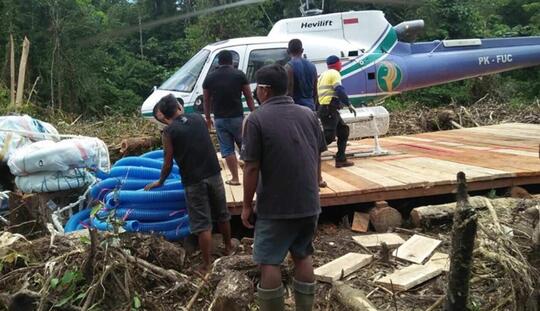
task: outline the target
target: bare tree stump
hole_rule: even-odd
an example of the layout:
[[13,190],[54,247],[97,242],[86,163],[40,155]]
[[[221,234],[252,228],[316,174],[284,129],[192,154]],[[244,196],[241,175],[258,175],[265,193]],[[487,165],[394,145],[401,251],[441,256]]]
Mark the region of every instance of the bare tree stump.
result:
[[468,310],[467,304],[469,293],[469,281],[471,273],[472,261],[472,257],[477,229],[477,217],[476,210],[469,204],[467,191],[466,178],[463,172],[457,173],[457,204],[453,226],[451,260],[450,269],[448,279],[448,286],[444,308],[445,311],[463,310]]
[[393,228],[400,227],[402,224],[402,217],[400,213],[395,209],[381,202],[377,202],[375,207],[369,212],[370,216],[370,221],[376,231],[381,233],[388,232],[388,229]]
[[209,309],[213,311],[245,311],[249,310],[249,306],[254,298],[254,286],[250,279],[243,273],[236,271],[230,271],[219,283],[214,293],[214,299]]

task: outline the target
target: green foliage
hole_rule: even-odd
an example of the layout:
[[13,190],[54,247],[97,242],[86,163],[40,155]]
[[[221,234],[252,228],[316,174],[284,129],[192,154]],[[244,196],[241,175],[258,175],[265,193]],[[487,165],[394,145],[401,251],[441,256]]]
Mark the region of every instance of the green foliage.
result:
[[[151,92],[153,86],[157,86],[188,60],[202,47],[212,42],[238,37],[265,35],[274,23],[283,18],[298,16],[299,1],[268,1],[258,5],[249,5],[172,22],[155,27],[146,23],[231,2],[227,0],[116,0],[112,1],[98,0],[2,0],[0,6],[0,114],[8,111],[9,91],[6,87],[9,82],[8,50],[9,34],[13,34],[16,44],[16,63],[20,58],[20,45],[25,35],[31,40],[26,92],[36,80],[36,89],[32,97],[33,104],[24,108],[36,111],[43,109],[67,111],[88,116],[99,116],[112,113],[131,114],[137,112],[142,102]],[[386,6],[378,4],[359,4],[328,0],[324,2],[326,13],[352,10],[383,9],[390,22],[395,24],[405,20],[423,18],[426,22],[426,31],[419,40],[430,40],[452,38],[540,35],[540,1],[522,0],[424,0],[420,6]],[[445,104],[452,101],[467,104],[488,92],[505,101],[531,101],[540,94],[540,71],[536,67],[487,78],[449,84],[405,94],[392,100],[398,102],[422,101],[432,105]],[[311,1],[320,6],[322,0]]]
[[84,280],[82,273],[76,268],[72,269],[74,270],[68,269],[65,271],[61,278],[52,278],[49,285],[51,289],[62,295],[60,300],[55,304],[55,307],[61,307],[68,304],[73,304],[79,302],[86,297],[86,288],[81,286]]

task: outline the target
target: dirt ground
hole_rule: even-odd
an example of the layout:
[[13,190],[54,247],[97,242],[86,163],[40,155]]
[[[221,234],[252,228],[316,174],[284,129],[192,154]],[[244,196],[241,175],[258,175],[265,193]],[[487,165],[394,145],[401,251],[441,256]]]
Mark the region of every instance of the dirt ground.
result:
[[[0,310],[5,309],[9,298],[18,293],[21,303],[16,310],[35,310],[23,308],[25,299],[55,310],[79,310],[93,306],[95,310],[177,310],[187,305],[198,292],[190,310],[206,310],[212,302],[217,284],[224,274],[217,271],[204,281],[194,268],[200,263],[200,255],[198,251],[193,252],[191,243],[171,243],[154,236],[101,233],[94,244],[85,232],[78,236],[45,236],[32,241],[21,239],[0,254],[1,271],[0,278]],[[538,285],[540,256],[531,247],[532,222],[523,215],[524,208],[540,204],[540,199],[528,200],[516,200],[511,205],[496,209],[497,221],[488,210],[478,212],[479,225],[471,283],[471,309],[476,310],[535,310],[516,307],[532,303],[526,299]],[[363,292],[379,310],[426,310],[444,295],[448,278],[443,274],[404,292],[393,292],[376,285],[375,280],[409,264],[391,256],[389,262],[383,262],[380,249],[365,249],[354,242],[351,237],[358,234],[349,229],[331,222],[326,222],[319,227],[315,241],[314,266],[320,266],[350,252],[371,253],[375,259],[371,264],[346,277],[342,281]],[[416,232],[443,241],[436,251],[450,253],[451,223],[428,229],[400,229],[396,232],[406,240]],[[247,262],[233,268],[245,273],[255,285],[260,277],[256,265],[250,261],[251,241],[246,238],[238,249],[237,253],[225,260],[240,258]],[[333,295],[331,285],[319,282],[315,310],[347,310]],[[513,228],[511,238],[498,235],[492,228],[497,223]],[[284,281],[290,284],[292,269],[291,261],[287,260],[283,268]],[[292,289],[288,288],[289,295],[286,299],[288,310],[293,310]],[[217,245],[214,250],[215,259],[220,258],[223,248]],[[258,310],[252,300],[249,310]],[[188,250],[187,255],[182,245]]]

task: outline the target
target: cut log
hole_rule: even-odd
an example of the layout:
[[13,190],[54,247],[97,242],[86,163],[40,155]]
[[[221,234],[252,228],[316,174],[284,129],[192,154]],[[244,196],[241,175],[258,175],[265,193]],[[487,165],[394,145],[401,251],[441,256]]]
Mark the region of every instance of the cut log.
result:
[[414,235],[409,239],[402,245],[394,251],[392,255],[398,258],[412,262],[412,263],[421,264],[429,257],[442,241],[419,235]]
[[400,245],[406,242],[398,234],[394,233],[384,233],[380,234],[374,234],[354,236],[352,237],[355,242],[365,247],[380,247],[383,242],[389,247],[395,247]]
[[254,286],[250,279],[243,273],[236,271],[231,271],[220,281],[214,293],[214,298],[208,310],[217,311],[239,311],[250,310],[249,306],[254,297]]
[[120,152],[124,155],[132,155],[140,153],[146,150],[159,145],[160,141],[157,137],[137,137],[125,139],[121,141],[121,145]]
[[[442,270],[440,267],[413,264],[413,265],[395,271],[391,274],[380,279],[375,282],[387,288],[393,291],[405,291],[409,289],[441,274]],[[454,309],[457,310],[464,310],[462,309]]]
[[352,227],[351,226],[352,231],[361,232],[367,232],[369,227],[369,222],[370,214],[366,213],[355,212],[354,215]]
[[372,261],[373,257],[372,255],[368,255],[356,253],[349,253],[324,265],[318,268],[314,272],[317,280],[330,283],[339,280],[344,277],[367,265]]
[[521,187],[517,186],[513,186],[509,191],[510,197],[515,198],[530,199],[534,197],[525,189]]
[[354,288],[342,282],[338,281],[334,283],[332,295],[349,310],[356,311],[377,311],[376,307],[368,300],[362,291]]
[[402,217],[400,213],[395,209],[389,206],[383,206],[379,205],[370,211],[370,221],[374,228],[376,232],[382,232],[380,233],[388,232],[389,229],[399,227],[402,225]]
[[[456,208],[456,202],[451,203],[436,205],[429,205],[415,208],[411,211],[410,216],[412,223],[417,227],[435,225],[451,221],[454,215]],[[472,208],[479,209],[483,209],[487,208],[486,202],[487,198],[480,196],[476,196],[468,199]]]

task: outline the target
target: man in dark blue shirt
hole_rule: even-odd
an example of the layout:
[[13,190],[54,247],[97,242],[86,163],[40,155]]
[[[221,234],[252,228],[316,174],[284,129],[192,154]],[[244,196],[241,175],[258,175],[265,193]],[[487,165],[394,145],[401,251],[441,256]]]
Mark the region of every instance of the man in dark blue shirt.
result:
[[317,74],[316,67],[308,60],[302,57],[304,52],[301,40],[297,39],[291,39],[288,44],[288,53],[291,58],[286,66],[288,78],[287,94],[293,98],[295,103],[309,108],[314,112],[318,106],[317,81]]

